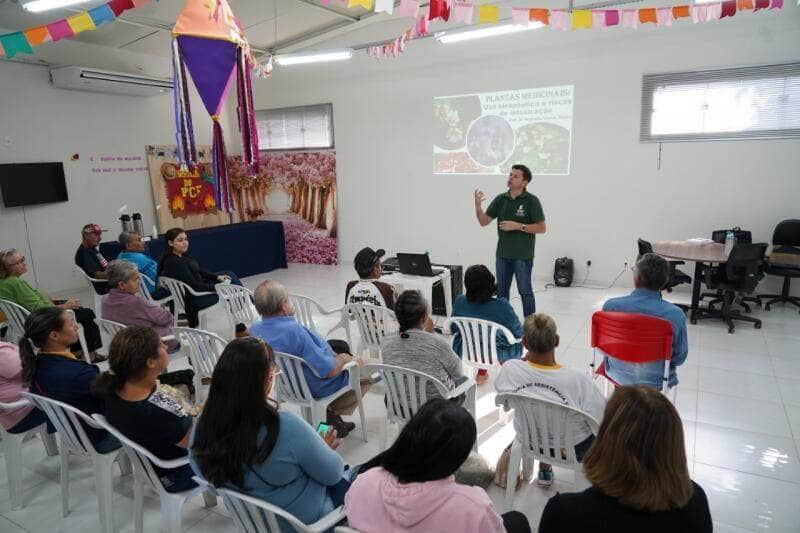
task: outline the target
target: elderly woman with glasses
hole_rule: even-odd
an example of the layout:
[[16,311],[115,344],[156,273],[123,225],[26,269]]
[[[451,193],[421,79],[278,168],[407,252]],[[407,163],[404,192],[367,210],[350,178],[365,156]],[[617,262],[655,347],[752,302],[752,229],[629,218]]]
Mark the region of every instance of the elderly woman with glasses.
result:
[[[103,299],[101,315],[103,319],[110,320],[129,326],[147,326],[152,328],[162,337],[172,335],[172,327],[174,323],[174,318],[172,314],[158,305],[150,302],[139,296],[140,273],[136,265],[130,262],[122,260],[114,260],[109,263],[106,269],[109,291]],[[172,352],[177,346],[177,341],[171,340],[167,344],[167,348]]]
[[[86,344],[93,362],[99,362],[106,359],[95,352],[102,344],[98,327],[94,324],[95,314],[91,309],[81,307],[79,299],[71,299],[64,301],[52,301],[40,291],[30,286],[21,276],[27,272],[26,258],[13,248],[0,252],[0,299],[8,300],[21,306],[30,312],[45,308],[54,307],[73,311],[76,321],[83,327]],[[80,344],[76,343],[71,348],[73,352],[77,352],[81,349]]]

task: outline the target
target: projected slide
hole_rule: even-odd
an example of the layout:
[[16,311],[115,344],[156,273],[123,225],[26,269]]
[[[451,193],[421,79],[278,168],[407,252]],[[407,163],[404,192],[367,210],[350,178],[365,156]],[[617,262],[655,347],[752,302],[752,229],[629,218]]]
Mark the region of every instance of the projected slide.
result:
[[439,97],[434,98],[434,136],[433,157],[435,174],[507,174],[510,165],[519,163],[527,165],[535,175],[569,175],[573,98],[573,85]]

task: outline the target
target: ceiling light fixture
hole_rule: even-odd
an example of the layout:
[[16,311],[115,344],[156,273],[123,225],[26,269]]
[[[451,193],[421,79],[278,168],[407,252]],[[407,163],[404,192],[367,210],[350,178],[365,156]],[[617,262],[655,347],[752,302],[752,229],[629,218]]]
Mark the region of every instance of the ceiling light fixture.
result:
[[22,7],[29,12],[36,13],[70,6],[88,2],[91,0],[34,0],[34,1],[23,4]]
[[332,50],[309,53],[295,54],[282,54],[274,56],[274,59],[277,64],[284,66],[335,61],[350,60],[353,54],[353,49],[345,49],[343,50]]
[[443,44],[447,44],[508,34],[540,28],[544,25],[537,21],[533,21],[526,25],[506,24],[473,30],[453,32],[442,32],[435,35],[436,39]]

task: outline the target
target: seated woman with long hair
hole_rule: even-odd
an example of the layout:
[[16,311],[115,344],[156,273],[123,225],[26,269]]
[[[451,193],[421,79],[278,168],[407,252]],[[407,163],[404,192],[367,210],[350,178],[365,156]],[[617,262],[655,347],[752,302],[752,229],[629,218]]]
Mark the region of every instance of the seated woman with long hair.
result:
[[520,512],[512,511],[501,516],[495,511],[487,494],[482,488],[457,484],[453,475],[467,458],[477,437],[477,429],[473,417],[457,403],[436,397],[424,404],[403,429],[393,445],[360,467],[359,473],[345,497],[345,507],[349,526],[365,533],[420,533],[449,531],[463,533],[531,532],[528,521]]
[[[75,357],[68,349],[78,340],[78,326],[72,311],[53,307],[39,309],[30,314],[25,322],[23,336],[19,342],[19,348],[22,370],[22,382],[33,393],[66,403],[90,415],[104,412],[104,403],[91,390],[91,384],[99,373],[98,367]],[[98,452],[107,453],[120,447],[119,441],[104,430],[91,427],[82,423],[88,437]]]
[[[129,326],[115,334],[109,348],[109,360],[110,370],[98,375],[92,386],[92,390],[105,401],[105,416],[108,422],[128,438],[141,445],[160,459],[171,460],[186,457],[190,431],[194,420],[180,397],[159,387],[157,378],[167,367],[169,360],[166,347],[155,330],[146,326]],[[195,487],[196,483],[192,480],[193,472],[188,465],[168,470],[153,466],[167,492],[181,492]]]
[[559,494],[551,498],[544,509],[539,528],[540,533],[596,532],[705,533],[713,531],[707,498],[702,488],[690,479],[684,446],[682,422],[673,404],[656,389],[645,385],[618,387],[607,404],[597,437],[583,459],[584,473],[593,486],[583,492]]
[[224,350],[213,372],[209,395],[191,438],[190,459],[193,469],[216,487],[228,488],[264,500],[285,510],[307,524],[315,522],[342,504],[344,492],[349,484],[343,477],[345,471],[343,460],[334,450],[339,444],[334,430],[330,430],[323,439],[308,423],[294,414],[279,410],[274,401],[268,398],[276,373],[273,350],[265,343],[254,336],[231,341]]

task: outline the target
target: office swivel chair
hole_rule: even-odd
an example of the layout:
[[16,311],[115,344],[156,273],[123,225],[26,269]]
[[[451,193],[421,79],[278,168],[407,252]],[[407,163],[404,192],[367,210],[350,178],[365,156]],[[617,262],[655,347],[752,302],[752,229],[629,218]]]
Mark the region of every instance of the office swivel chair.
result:
[[[688,275],[677,268],[677,266],[685,264],[685,261],[678,261],[668,260],[669,266],[669,275],[667,283],[664,288],[670,294],[673,288],[678,285],[692,282],[692,278]],[[637,261],[642,255],[653,252],[651,243],[640,238],[637,240],[638,248],[638,254]],[[684,312],[689,312],[690,305],[674,303],[677,307],[681,308]]]
[[800,297],[790,295],[790,286],[791,278],[800,278],[800,264],[782,264],[776,254],[800,255],[800,218],[781,221],[774,230],[772,242],[773,248],[771,257],[765,268],[766,274],[783,277],[782,294],[768,294],[758,295],[761,299],[770,299],[765,305],[765,310],[770,310],[771,305],[775,303],[788,303],[800,308]]
[[[750,231],[746,230],[742,230],[738,227],[728,229],[716,230],[712,232],[712,240],[717,243],[724,244],[726,240],[728,232],[733,232],[735,243],[752,244],[752,235]],[[742,294],[738,294],[733,303],[739,305],[748,313],[752,312],[747,302],[751,302],[760,308],[762,305],[761,299],[757,296],[749,296]],[[722,303],[724,299],[722,290],[721,289],[714,292],[701,293],[700,300],[709,297],[714,298],[708,304],[711,309],[716,305]],[[759,280],[763,279],[764,275],[763,268],[762,264]]]
[[734,320],[752,322],[757,330],[761,328],[761,321],[755,318],[742,315],[740,311],[731,308],[738,294],[750,294],[755,290],[760,280],[759,276],[764,260],[764,254],[767,247],[767,243],[747,244],[735,244],[728,258],[727,262],[716,267],[707,268],[704,273],[704,281],[709,288],[722,290],[723,295],[722,308],[718,310],[714,309],[700,309],[692,321],[693,325],[698,319],[715,318],[720,319],[728,325],[728,333],[734,333]]

